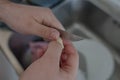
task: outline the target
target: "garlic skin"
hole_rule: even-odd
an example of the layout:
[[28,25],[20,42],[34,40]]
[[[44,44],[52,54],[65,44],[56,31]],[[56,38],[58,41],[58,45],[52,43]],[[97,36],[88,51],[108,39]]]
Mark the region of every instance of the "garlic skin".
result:
[[64,48],[63,41],[60,37],[57,39],[57,42],[61,44],[62,50]]

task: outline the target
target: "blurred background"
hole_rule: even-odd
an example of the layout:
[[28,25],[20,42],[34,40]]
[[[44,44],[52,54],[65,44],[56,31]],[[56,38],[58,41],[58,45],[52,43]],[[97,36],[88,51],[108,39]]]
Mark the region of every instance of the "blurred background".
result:
[[[12,1],[20,4],[33,5],[31,6],[46,7],[51,8],[53,12],[57,18],[63,25],[68,32],[81,36],[84,36],[90,38],[90,40],[84,40],[79,42],[78,45],[75,43],[73,43],[78,50],[80,55],[80,70],[82,71],[86,78],[86,80],[99,80],[100,77],[100,80],[120,80],[120,29],[120,1],[118,0],[22,0],[10,0]],[[13,78],[14,79],[5,79],[8,80],[14,80],[18,78],[21,73],[32,63],[32,53],[30,49],[29,43],[32,42],[43,42],[45,41],[41,38],[36,36],[28,36],[12,31],[5,23],[1,22],[0,23],[0,49],[1,53],[0,58],[4,60],[0,60],[2,64],[2,61],[5,61],[5,64],[11,66],[11,70],[13,70],[13,74],[17,74],[14,76],[12,74]],[[3,66],[2,71],[0,74],[5,71]],[[108,73],[103,72],[107,70]],[[96,65],[100,65],[101,66],[96,66]],[[105,75],[107,76],[103,76],[103,74]],[[91,69],[95,68],[94,69],[94,70]],[[17,78],[15,76],[17,75]]]

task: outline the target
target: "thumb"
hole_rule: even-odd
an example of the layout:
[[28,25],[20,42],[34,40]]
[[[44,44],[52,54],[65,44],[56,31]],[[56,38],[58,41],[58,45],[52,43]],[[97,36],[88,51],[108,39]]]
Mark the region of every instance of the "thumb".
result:
[[45,62],[46,60],[48,64],[48,62],[59,66],[60,59],[63,47],[62,46],[58,41],[53,41],[49,43],[47,51],[45,53],[42,58],[43,58]]

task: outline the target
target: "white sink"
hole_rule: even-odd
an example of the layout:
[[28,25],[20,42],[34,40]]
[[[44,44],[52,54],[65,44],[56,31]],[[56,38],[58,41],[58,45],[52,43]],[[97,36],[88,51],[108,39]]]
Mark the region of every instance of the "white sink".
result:
[[[114,71],[114,61],[112,56],[109,50],[103,45],[96,41],[90,40],[84,40],[76,42],[73,43],[75,47],[76,47],[79,52],[85,56],[86,62],[87,75],[86,79],[79,79],[82,77],[80,77],[76,80],[109,80],[109,79],[112,75]],[[81,76],[81,73],[83,72],[79,71],[81,72],[77,75]],[[82,76],[84,75],[83,73]]]

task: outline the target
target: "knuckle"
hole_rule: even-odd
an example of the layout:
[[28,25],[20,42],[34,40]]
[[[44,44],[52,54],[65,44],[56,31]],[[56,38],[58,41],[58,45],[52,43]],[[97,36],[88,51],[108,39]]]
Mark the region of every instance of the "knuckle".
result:
[[50,33],[56,33],[58,31],[56,29],[50,28]]
[[41,35],[41,37],[47,38],[48,34],[48,31],[46,30],[41,30],[39,31]]
[[49,34],[50,34],[51,37],[55,35],[56,34],[58,34],[58,31],[55,29],[51,29]]
[[56,32],[52,29],[43,29],[45,30],[41,30],[41,34],[44,38],[51,39],[53,35],[54,32]]

